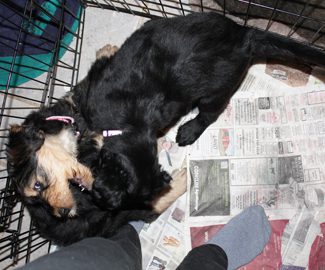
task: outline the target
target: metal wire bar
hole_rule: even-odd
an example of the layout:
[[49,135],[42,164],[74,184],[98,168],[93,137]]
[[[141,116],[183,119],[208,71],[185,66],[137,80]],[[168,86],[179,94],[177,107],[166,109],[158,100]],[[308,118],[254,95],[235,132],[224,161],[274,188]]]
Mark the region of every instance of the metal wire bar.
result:
[[308,6],[310,2],[310,0],[307,0],[307,1],[301,10],[298,17],[295,22],[292,26],[287,36],[290,37],[294,33],[296,28],[297,28],[297,25],[301,24],[301,23],[304,19],[303,20],[302,16],[304,12]]
[[279,0],[277,0],[275,4],[271,15],[268,21],[268,23],[265,30],[269,30],[271,26],[271,24],[275,14],[276,14],[276,12],[279,2]]
[[75,50],[74,59],[72,70],[71,82],[70,83],[72,88],[77,83],[78,79],[78,74],[80,63],[80,54],[82,47],[82,39],[84,28],[84,24],[85,10],[83,7],[80,11],[79,15],[80,21],[77,33],[76,44]]
[[[21,37],[22,31],[19,31],[19,34],[16,43],[14,52],[13,57],[12,63],[11,63],[9,71],[10,72],[7,80],[7,84],[6,86],[5,93],[8,93],[9,89],[10,81],[11,81],[11,77],[13,70],[14,65],[16,57],[17,57],[17,53],[19,45],[19,44]],[[7,95],[5,94],[3,99],[2,106],[0,112],[0,125],[2,124],[4,109],[2,108],[6,106],[5,105],[7,101]],[[25,7],[24,12],[28,11],[27,10],[27,1]],[[21,28],[23,25],[23,21],[21,24]]]

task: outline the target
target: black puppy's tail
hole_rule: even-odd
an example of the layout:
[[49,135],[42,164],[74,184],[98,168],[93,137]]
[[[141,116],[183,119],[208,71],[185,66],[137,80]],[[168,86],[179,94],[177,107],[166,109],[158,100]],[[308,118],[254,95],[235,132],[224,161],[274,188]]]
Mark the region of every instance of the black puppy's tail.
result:
[[257,59],[263,58],[267,58],[279,60],[283,60],[292,62],[299,63],[314,65],[325,67],[325,51],[320,50],[302,43],[285,37],[274,33],[263,31],[256,29],[250,29],[247,37],[250,39],[250,44],[252,44],[251,51],[252,55]]

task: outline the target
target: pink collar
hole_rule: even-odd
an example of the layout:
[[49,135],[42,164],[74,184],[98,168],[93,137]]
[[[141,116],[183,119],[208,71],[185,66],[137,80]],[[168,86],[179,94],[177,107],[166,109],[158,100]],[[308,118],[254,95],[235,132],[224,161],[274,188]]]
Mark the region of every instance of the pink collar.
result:
[[49,121],[61,121],[68,124],[74,124],[75,122],[74,118],[67,116],[49,116],[51,117],[47,117],[46,120]]
[[[67,116],[53,116],[45,118],[47,119],[45,120],[49,121],[61,121],[67,124],[74,124],[75,122],[74,118]],[[104,138],[105,137],[108,137],[120,135],[123,133],[122,130],[103,130],[102,134]]]
[[124,132],[121,130],[103,130],[102,134],[104,138],[105,137],[108,137],[120,135]]
[[[46,118],[47,121],[60,121],[70,125],[73,125],[75,122],[74,118],[73,118],[69,116],[51,116]],[[80,132],[77,130],[75,130],[74,133],[76,137],[79,137],[80,136]]]

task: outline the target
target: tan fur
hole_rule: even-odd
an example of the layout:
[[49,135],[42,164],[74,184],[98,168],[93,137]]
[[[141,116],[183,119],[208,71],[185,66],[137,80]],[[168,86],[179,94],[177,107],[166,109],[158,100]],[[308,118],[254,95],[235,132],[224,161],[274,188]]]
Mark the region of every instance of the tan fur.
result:
[[24,195],[27,197],[31,197],[39,195],[38,194],[38,192],[37,191],[33,189],[33,187],[36,181],[36,179],[33,179],[31,183],[30,182],[30,186],[25,187],[24,191]]
[[[64,130],[56,136],[47,136],[42,147],[37,151],[38,166],[44,170],[50,182],[46,184],[46,188],[42,194],[42,195],[54,209],[54,214],[58,215],[58,209],[61,208],[75,209],[76,208],[72,193],[71,192],[69,186],[69,179],[78,178],[82,179],[82,183],[87,189],[91,189],[93,181],[92,175],[89,169],[77,161],[76,157],[77,153],[77,143],[71,131],[67,130]],[[31,182],[31,187],[25,189],[25,196],[34,194],[31,190],[36,180],[42,183],[41,176],[37,175]]]
[[74,102],[72,96],[73,98],[73,93],[71,92],[67,92],[67,94],[62,98],[72,105],[72,107],[74,107],[75,109],[76,105]]
[[12,133],[16,133],[23,132],[24,128],[23,126],[17,124],[13,124],[10,128],[10,132]]
[[187,178],[186,169],[181,169],[183,170],[179,170],[172,173],[172,177],[173,179],[170,183],[170,188],[160,193],[157,197],[153,202],[152,205],[155,212],[159,214],[163,212],[174,202],[183,194],[186,192],[187,188]]
[[117,46],[113,46],[109,44],[107,44],[96,52],[96,59],[98,59],[102,57],[109,57],[113,55],[118,51],[118,47]]
[[104,143],[103,139],[104,139],[102,135],[98,134],[94,137],[94,141],[95,140],[97,144],[97,148],[100,149],[101,149]]

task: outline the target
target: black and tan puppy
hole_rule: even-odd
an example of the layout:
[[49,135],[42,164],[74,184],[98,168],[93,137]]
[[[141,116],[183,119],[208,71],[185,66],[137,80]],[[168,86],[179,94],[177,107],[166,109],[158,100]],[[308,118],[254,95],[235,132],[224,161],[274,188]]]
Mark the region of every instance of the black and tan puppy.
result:
[[[152,201],[153,197],[167,186],[171,177],[160,168],[157,158],[157,138],[193,108],[197,107],[199,112],[198,116],[180,127],[176,139],[181,146],[193,143],[211,123],[215,121],[222,112],[246,75],[248,69],[255,61],[269,57],[275,59],[325,66],[325,56],[323,52],[274,34],[241,26],[222,16],[214,13],[205,13],[173,18],[150,21],[132,35],[112,57],[98,59],[91,68],[86,78],[75,87],[69,99],[63,99],[53,106],[30,114],[22,125],[13,127],[10,135],[8,149],[8,168],[12,178],[23,195],[30,198],[41,196],[49,205],[56,215],[66,214],[71,215],[78,214],[78,205],[69,185],[75,183],[91,191],[94,201],[104,209],[110,210],[135,208],[142,209]],[[81,132],[87,130],[104,136],[99,159],[94,158],[94,164],[100,164],[94,174],[89,174],[88,167],[77,161],[77,153],[75,146],[78,140],[74,133],[73,122],[77,123]]]
[[[130,221],[139,220],[152,221],[186,191],[186,169],[172,173],[173,180],[165,188],[154,191],[143,200],[135,196],[134,200],[126,200],[117,207],[107,207],[107,202],[113,199],[106,193],[106,199],[102,203],[103,197],[97,194],[96,190],[91,191],[94,179],[104,178],[112,184],[117,183],[121,184],[128,181],[128,174],[112,156],[103,149],[103,136],[88,130],[83,121],[76,112],[71,114],[71,95],[69,94],[51,108],[44,108],[34,114],[29,115],[22,125],[15,125],[11,127],[7,151],[8,157],[8,167],[11,183],[18,192],[20,198],[29,211],[41,236],[53,241],[59,245],[67,245],[89,236],[111,236],[122,226]],[[53,113],[63,113],[65,116],[47,116],[41,129],[36,129],[28,124],[31,119],[40,124],[39,113],[48,115],[49,111]],[[97,52],[97,58],[110,56],[116,52],[117,48],[107,45]],[[78,119],[79,126],[74,120]]]

